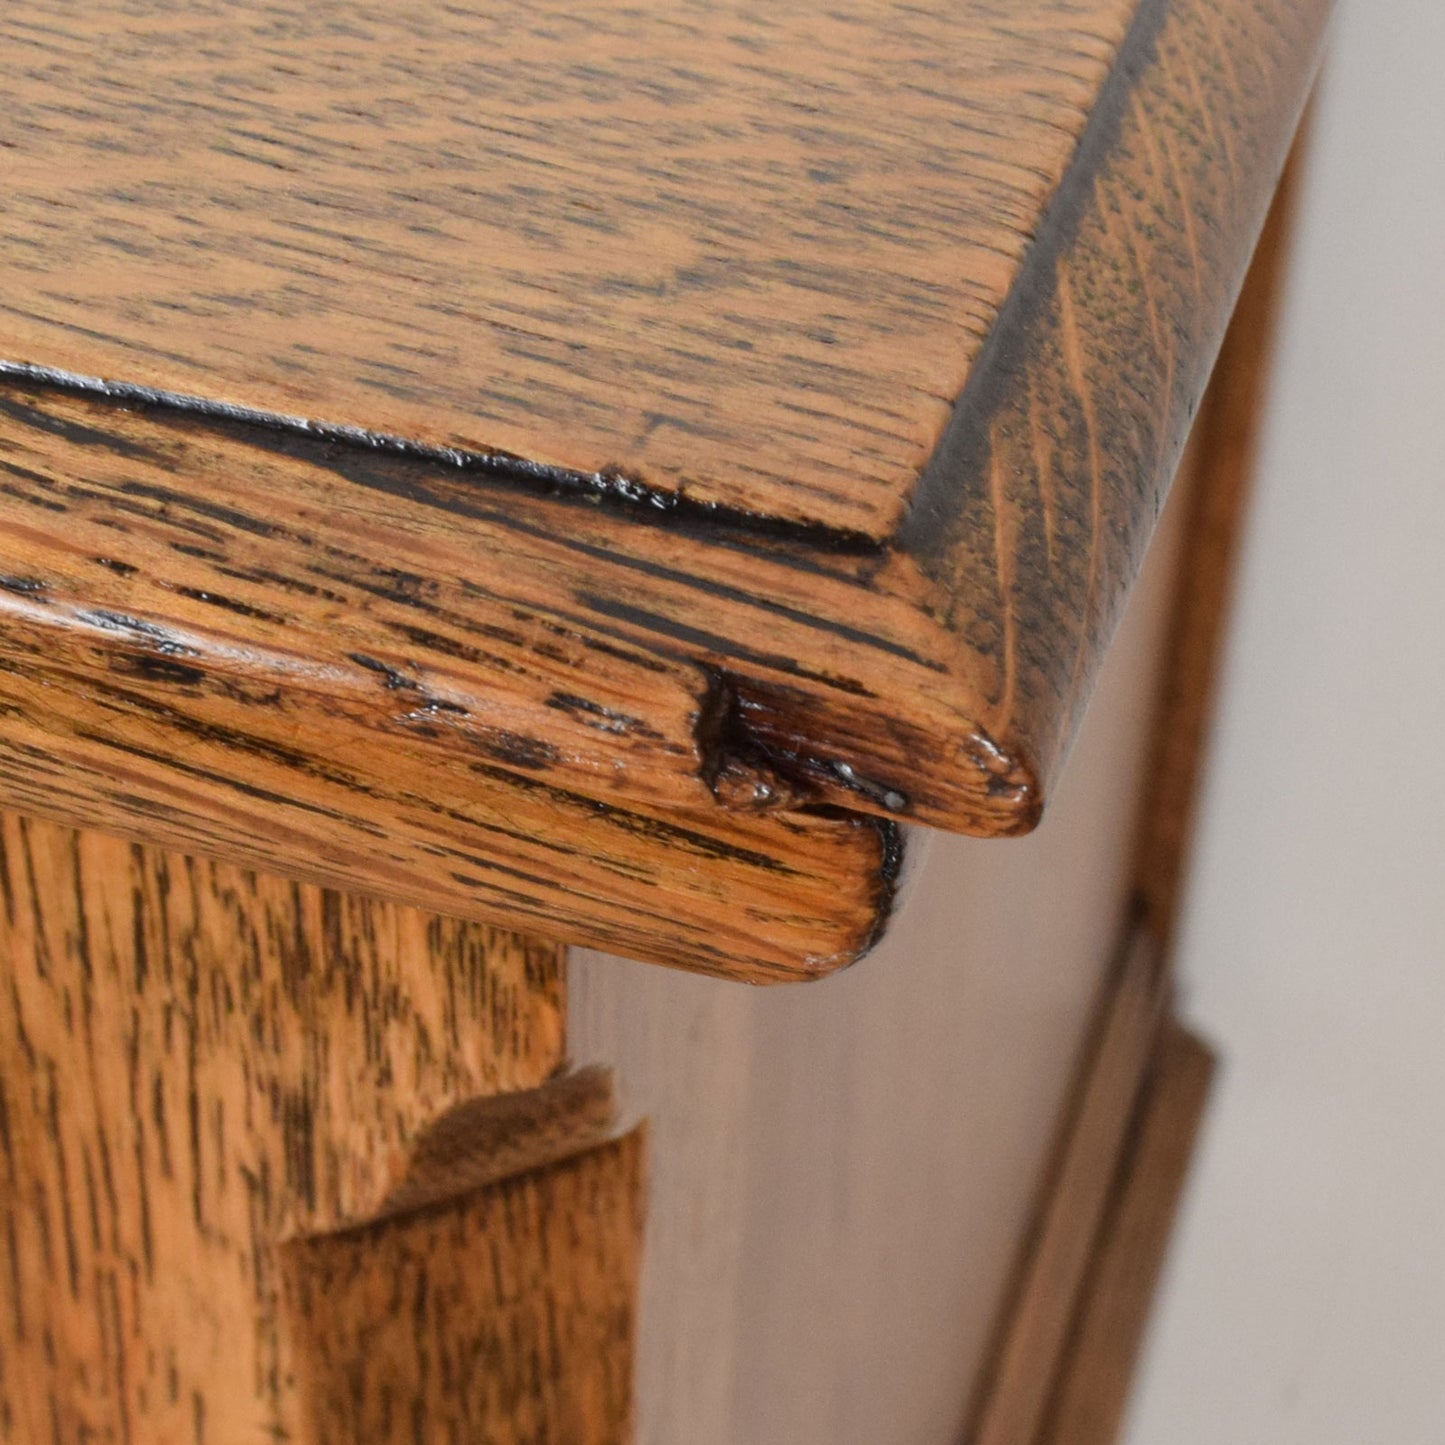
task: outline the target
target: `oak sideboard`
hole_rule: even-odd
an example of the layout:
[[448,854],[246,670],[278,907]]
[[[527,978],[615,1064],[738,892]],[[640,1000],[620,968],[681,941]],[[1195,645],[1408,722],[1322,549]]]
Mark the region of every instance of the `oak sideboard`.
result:
[[1288,233],[1295,139],[1327,30],[1325,0],[551,1],[31,0],[0,12],[0,1341],[0,1439],[23,1445],[948,1445],[1102,1445],[1112,1437],[1210,1070],[1208,1051],[1172,1021],[1169,956]]

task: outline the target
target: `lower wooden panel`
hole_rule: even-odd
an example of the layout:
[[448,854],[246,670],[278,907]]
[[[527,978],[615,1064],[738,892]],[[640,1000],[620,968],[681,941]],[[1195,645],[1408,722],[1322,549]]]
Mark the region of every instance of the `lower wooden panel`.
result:
[[1178,532],[1167,516],[1108,665],[1053,816],[1034,836],[1008,844],[936,835],[926,843],[889,936],[861,966],[803,989],[747,989],[581,951],[569,963],[570,1046],[576,1058],[615,1067],[628,1114],[650,1118],[653,1144],[639,1339],[638,1445],[934,1445],[961,1440],[973,1391],[1111,964],[1131,886],[1131,842]]
[[[641,1138],[607,1143],[614,1116],[605,1072],[565,1073],[563,950],[516,935],[9,815],[0,821],[0,1439],[19,1445],[299,1442],[462,1440],[611,1442],[623,1439],[630,1402],[630,1315],[641,1205]],[[512,1428],[466,1432],[526,1397]]]
[[968,1445],[1113,1445],[1122,1421],[1136,1358],[1209,1087],[1214,1060],[1206,1047],[1176,1024],[1158,1025],[1159,1012],[1146,1001],[1161,996],[1158,970],[1140,969],[1150,953],[1140,946],[1122,972],[1105,1011],[1023,1268],[993,1369],[985,1375]]
[[1215,1061],[1206,1046],[1183,1029],[1171,1025],[1161,1043],[1104,1227],[1095,1245],[1090,1274],[1039,1445],[1114,1445],[1123,1421],[1137,1359],[1208,1094]]
[[330,1445],[481,1445],[623,1445],[631,1439],[634,1315],[642,1230],[644,1134],[638,1131],[549,1170],[522,1175],[455,1203],[400,1220],[286,1247],[283,1270],[296,1336],[307,1440]]

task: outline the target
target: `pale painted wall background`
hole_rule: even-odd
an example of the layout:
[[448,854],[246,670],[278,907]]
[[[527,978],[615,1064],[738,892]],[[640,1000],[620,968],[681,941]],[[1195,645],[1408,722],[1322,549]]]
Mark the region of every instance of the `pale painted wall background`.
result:
[[1324,89],[1290,298],[1183,948],[1188,1017],[1221,1047],[1226,1063],[1156,1316],[1131,1419],[1128,1445],[1438,1445],[1445,1440],[1445,2],[1434,0],[1345,0]]

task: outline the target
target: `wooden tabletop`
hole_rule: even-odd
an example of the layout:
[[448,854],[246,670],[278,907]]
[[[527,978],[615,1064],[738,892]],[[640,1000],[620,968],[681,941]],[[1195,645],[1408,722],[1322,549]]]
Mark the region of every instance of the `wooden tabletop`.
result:
[[758,978],[818,974],[858,956],[885,925],[899,860],[898,820],[1003,835],[1036,823],[1161,505],[1308,91],[1329,7],[1325,0],[930,0],[911,5],[601,3],[578,7],[235,0],[180,8],[157,0],[37,1],[0,17],[6,84],[0,170],[0,803],[84,824],[675,963]]

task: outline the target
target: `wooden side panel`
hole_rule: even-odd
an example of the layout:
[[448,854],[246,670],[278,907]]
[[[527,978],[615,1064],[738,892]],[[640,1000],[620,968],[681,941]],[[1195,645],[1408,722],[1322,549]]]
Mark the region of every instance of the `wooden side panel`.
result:
[[564,1164],[509,1180],[454,1204],[347,1234],[295,1243],[284,1250],[285,1293],[296,1329],[307,1438],[326,1445],[477,1445],[629,1445],[633,1412],[632,1348],[644,1194],[644,1134],[638,1131]]
[[[548,1219],[549,1186],[485,1182],[506,1171],[577,1155],[609,1136],[613,1112],[604,1076],[554,1077],[564,1062],[562,950],[506,933],[7,815],[0,822],[0,1435],[18,1442],[58,1442],[331,1440],[303,1431],[297,1383],[310,1343],[287,1316],[276,1246],[389,1215],[397,1271],[420,1289],[415,1243],[430,1237],[415,1204],[455,1199],[466,1247],[439,1255],[438,1291],[490,1275],[492,1250],[534,1271],[534,1301],[515,1321],[515,1369],[531,1358],[526,1328],[544,1307],[575,1308],[576,1297],[546,1294],[556,1282],[525,1250],[546,1250],[558,1227],[618,1264],[618,1298],[633,1268],[637,1211],[637,1143],[567,1173],[555,1207],[568,1223],[507,1238],[496,1232],[519,1199]],[[481,1327],[460,1296],[427,1338],[463,1345]],[[602,1349],[603,1336],[579,1324],[577,1347]],[[620,1213],[615,1221],[600,1202],[609,1189]],[[610,1333],[605,1358],[621,1358]]]
[[[984,1378],[975,1419],[966,1435],[968,1445],[1113,1445],[1123,1417],[1135,1363],[1212,1077],[1213,1058],[1208,1049],[1180,1026],[1160,1019],[1161,981],[1156,968],[1127,964],[1109,1000],[1037,1227],[995,1367]],[[1148,965],[1157,964],[1157,953],[1145,942],[1134,956]],[[1140,983],[1145,982],[1154,1004],[1140,1013]]]
[[[985,1361],[1016,1258],[1114,955],[1131,884],[1132,837],[1170,592],[1172,544],[1152,551],[1053,820],[1031,837],[1008,844],[938,835],[923,848],[893,929],[865,964],[805,989],[745,990],[613,958],[575,954],[568,967],[573,1054],[616,1066],[625,1108],[649,1117],[653,1152],[639,1347],[639,1441],[653,1445],[852,1445],[961,1439],[973,1385]],[[1178,541],[1172,518],[1160,544]]]
[[1124,1416],[1135,1365],[1208,1096],[1215,1061],[1208,1048],[1177,1025],[1165,1031],[1107,1219],[1095,1248],[1085,1300],[1073,1330],[1070,1347],[1038,1445],[1114,1445]]

